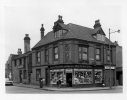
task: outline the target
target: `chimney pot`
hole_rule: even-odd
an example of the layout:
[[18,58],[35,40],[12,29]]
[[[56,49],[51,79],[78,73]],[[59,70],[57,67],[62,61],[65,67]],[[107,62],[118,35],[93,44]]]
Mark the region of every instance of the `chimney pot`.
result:
[[43,25],[44,27],[43,23],[42,26],[40,30],[41,32],[41,40],[43,38],[45,29],[44,29]]
[[26,37],[29,37],[29,34],[25,34]]
[[94,28],[102,27],[101,26],[99,18],[98,20],[95,20]]
[[24,51],[25,53],[29,51],[30,51],[30,41],[29,34],[25,34],[24,41]]
[[23,54],[22,53],[21,49],[19,47],[18,49],[18,53],[17,51],[18,55],[19,55]]

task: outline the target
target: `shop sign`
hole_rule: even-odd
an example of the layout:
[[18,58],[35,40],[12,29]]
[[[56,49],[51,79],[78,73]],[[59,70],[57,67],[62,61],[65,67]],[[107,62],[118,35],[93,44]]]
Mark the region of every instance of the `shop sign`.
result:
[[72,69],[66,69],[66,72],[72,72]]
[[92,71],[92,69],[74,69],[74,71]]
[[[110,66],[105,66],[105,69],[110,69]],[[115,69],[115,67],[113,66],[111,66],[111,69]]]
[[50,72],[55,72],[64,71],[64,69],[57,69],[53,70],[50,70]]

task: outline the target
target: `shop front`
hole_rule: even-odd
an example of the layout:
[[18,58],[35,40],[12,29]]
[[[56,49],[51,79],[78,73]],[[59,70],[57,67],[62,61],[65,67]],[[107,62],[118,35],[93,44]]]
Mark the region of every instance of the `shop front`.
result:
[[80,69],[76,68],[72,69],[66,68],[68,69],[51,69],[50,72],[50,85],[55,86],[57,86],[57,82],[60,80],[61,81],[61,85],[64,86],[68,87],[77,86],[84,86],[84,87],[89,85],[91,86],[95,86],[93,85],[102,83],[103,75],[103,70],[101,69]]

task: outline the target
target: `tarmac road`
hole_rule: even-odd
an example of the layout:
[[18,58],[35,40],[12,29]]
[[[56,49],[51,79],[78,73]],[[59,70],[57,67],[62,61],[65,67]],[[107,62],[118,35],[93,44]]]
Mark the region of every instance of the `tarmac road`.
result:
[[67,93],[73,94],[71,93],[81,94],[86,93],[84,94],[89,93],[96,93],[94,94],[99,93],[107,93],[105,94],[110,93],[122,93],[123,89],[122,91],[122,87],[114,88],[116,89],[106,90],[93,90],[87,91],[89,90],[75,91],[56,91],[44,90],[40,89],[28,88],[24,87],[12,86],[6,86],[5,89],[6,89],[6,93],[11,94],[69,94]]

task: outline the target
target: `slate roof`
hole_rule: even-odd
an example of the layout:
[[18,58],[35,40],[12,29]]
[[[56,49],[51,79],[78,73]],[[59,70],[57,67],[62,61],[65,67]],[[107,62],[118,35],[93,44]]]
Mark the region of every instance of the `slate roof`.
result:
[[54,42],[61,39],[70,39],[74,38],[72,39],[77,39],[89,41],[94,42],[106,44],[109,44],[109,42],[111,46],[112,45],[114,44],[110,41],[109,40],[106,36],[105,41],[100,41],[94,38],[92,35],[96,33],[99,29],[98,27],[98,29],[94,29],[78,25],[70,23],[66,25],[65,24],[61,24],[59,25],[63,27],[63,28],[68,30],[67,34],[63,37],[59,38],[55,38],[54,35],[53,31],[49,32],[31,49],[34,49],[38,47],[42,46],[49,43]]

